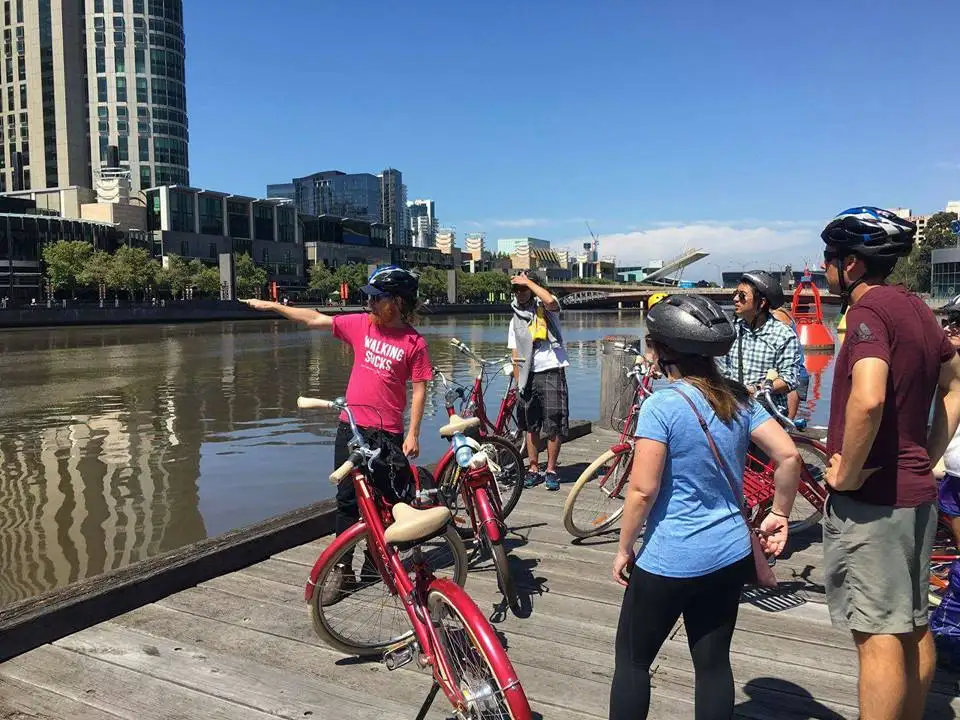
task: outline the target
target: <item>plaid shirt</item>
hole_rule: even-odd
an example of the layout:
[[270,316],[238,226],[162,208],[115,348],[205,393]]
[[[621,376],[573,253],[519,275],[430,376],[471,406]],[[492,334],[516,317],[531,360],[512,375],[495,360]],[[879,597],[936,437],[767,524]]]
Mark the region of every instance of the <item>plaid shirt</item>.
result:
[[[791,390],[795,390],[799,382],[799,370],[802,360],[802,350],[797,334],[790,328],[770,317],[758,329],[753,330],[740,318],[736,318],[734,324],[736,339],[729,353],[716,361],[722,375],[746,385],[758,384],[765,379],[768,371],[774,369]],[[773,398],[779,410],[787,410],[786,394],[773,394]]]

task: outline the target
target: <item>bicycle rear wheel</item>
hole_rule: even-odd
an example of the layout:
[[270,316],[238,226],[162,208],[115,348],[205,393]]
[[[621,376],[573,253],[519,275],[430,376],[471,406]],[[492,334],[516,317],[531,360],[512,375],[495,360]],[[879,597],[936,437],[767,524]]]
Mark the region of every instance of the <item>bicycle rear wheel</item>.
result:
[[514,720],[529,720],[532,716],[528,701],[505,650],[490,624],[470,598],[460,589],[441,580],[432,584],[428,593],[427,606],[438,640],[437,655],[443,657],[451,672],[450,685],[460,692],[459,712],[472,720],[510,718]]
[[797,495],[789,522],[789,532],[793,534],[802,532],[819,524],[823,510],[823,498],[826,492],[825,480],[828,457],[825,452],[815,445],[813,441],[805,436],[791,435],[800,454],[803,464],[801,472],[801,480],[808,488],[801,488]]
[[[330,560],[320,573],[309,604],[314,631],[328,644],[346,654],[363,657],[379,655],[391,646],[408,638],[413,634],[403,601],[389,590],[368,553],[368,533],[364,532],[347,545]],[[451,580],[461,587],[465,583],[468,566],[467,554],[462,539],[452,526],[448,526],[444,534],[420,545],[423,555],[434,574]],[[337,582],[335,569],[339,566],[349,568],[348,578],[356,579],[341,585],[341,592],[335,593],[332,586]],[[408,572],[412,572],[412,549],[401,553],[401,559]],[[339,595],[335,603],[324,606],[321,602],[326,588],[328,594]],[[359,565],[361,570],[354,573],[353,568]]]
[[633,445],[617,450],[609,450],[596,459],[580,476],[571,489],[564,506],[563,520],[566,530],[576,538],[585,538],[604,532],[616,523],[623,511],[624,495],[633,458]]

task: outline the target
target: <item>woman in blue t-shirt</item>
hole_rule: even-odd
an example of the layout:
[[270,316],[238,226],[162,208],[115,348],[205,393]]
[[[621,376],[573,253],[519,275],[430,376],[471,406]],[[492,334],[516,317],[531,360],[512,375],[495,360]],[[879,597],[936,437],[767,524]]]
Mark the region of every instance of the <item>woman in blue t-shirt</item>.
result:
[[[733,717],[734,689],[729,651],[743,585],[756,580],[748,530],[740,510],[742,476],[748,443],[752,440],[776,463],[774,508],[762,524],[764,551],[778,556],[787,542],[787,522],[797,490],[801,461],[795,445],[780,425],[752,400],[743,386],[720,378],[713,359],[726,354],[734,341],[734,329],[717,304],[699,295],[677,295],[658,303],[646,316],[648,349],[670,383],[644,402],[638,417],[635,457],[623,512],[619,550],[612,570],[615,580],[626,587],[616,641],[616,667],[611,693],[610,720],[646,718],[650,699],[650,666],[677,619],[682,614],[695,671],[696,719],[711,720]],[[644,542],[638,554],[633,549],[645,521]],[[709,432],[725,470],[719,465],[706,433]]]

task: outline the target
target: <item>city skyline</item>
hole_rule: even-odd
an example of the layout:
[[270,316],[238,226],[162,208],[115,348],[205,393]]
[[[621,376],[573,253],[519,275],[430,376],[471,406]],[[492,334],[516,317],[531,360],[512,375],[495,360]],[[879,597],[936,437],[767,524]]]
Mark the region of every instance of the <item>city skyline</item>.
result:
[[[237,0],[228,18],[202,3],[187,7],[190,83],[205,107],[191,107],[194,172],[207,185],[254,191],[267,179],[292,175],[301,167],[401,167],[411,197],[430,196],[440,204],[443,224],[464,234],[484,230],[490,240],[522,233],[550,239],[555,246],[575,246],[589,239],[584,220],[599,234],[605,250],[630,263],[671,256],[685,245],[705,246],[716,257],[763,263],[782,257],[795,265],[817,253],[819,229],[840,209],[860,203],[934,210],[960,195],[960,140],[955,131],[960,100],[940,89],[951,84],[955,59],[944,44],[919,43],[909,53],[892,54],[873,43],[852,54],[837,39],[837,28],[852,27],[863,37],[898,37],[925,19],[950,25],[960,19],[960,5],[925,1],[916,8],[842,6],[825,10],[749,2],[736,13],[701,0],[683,5],[600,8],[558,1],[547,14],[535,6],[507,4],[469,8],[424,1],[415,12],[386,5],[337,9],[337,23],[365,28],[370,50],[355,58],[348,36],[328,38],[330,54],[354,57],[349,69],[310,62],[310,31],[326,14],[312,4],[288,0],[283,13],[263,15],[257,2]],[[393,52],[396,37],[410,38],[409,47],[429,47],[428,38],[463,36],[498,12],[502,17],[469,53],[456,53],[439,63],[434,52]],[[264,99],[224,125],[219,113],[243,87],[262,85]],[[424,113],[422,96],[406,83],[382,84],[384,66],[401,76],[421,78],[439,112]],[[335,87],[351,87],[332,104],[299,89],[306,86]],[[222,146],[249,149],[234,159]],[[378,87],[376,98],[354,88]],[[226,61],[235,71],[226,77],[219,70]]]

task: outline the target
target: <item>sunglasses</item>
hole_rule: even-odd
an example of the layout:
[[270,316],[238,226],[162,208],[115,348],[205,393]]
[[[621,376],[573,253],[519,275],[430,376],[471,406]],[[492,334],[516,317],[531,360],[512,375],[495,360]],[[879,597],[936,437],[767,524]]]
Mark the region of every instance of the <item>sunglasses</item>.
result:
[[949,320],[944,318],[941,322],[942,328],[951,333],[955,334],[960,331],[960,320],[954,319]]
[[833,248],[826,248],[823,252],[824,263],[829,263],[836,260],[840,257],[839,251]]
[[732,297],[734,301],[737,301],[741,303],[746,303],[748,298],[745,292],[741,290],[738,290],[733,293]]

